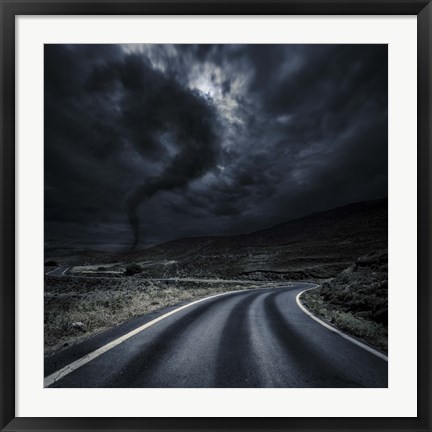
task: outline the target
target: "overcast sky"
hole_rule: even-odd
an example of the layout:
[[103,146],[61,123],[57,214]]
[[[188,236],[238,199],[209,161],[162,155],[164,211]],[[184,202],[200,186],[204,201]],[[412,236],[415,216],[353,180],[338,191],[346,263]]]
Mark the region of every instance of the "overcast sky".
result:
[[135,242],[139,248],[176,238],[188,236],[241,234],[268,227],[305,214],[354,202],[387,196],[387,45],[132,45],[45,45],[45,237],[47,247],[59,246],[110,249],[131,247]]

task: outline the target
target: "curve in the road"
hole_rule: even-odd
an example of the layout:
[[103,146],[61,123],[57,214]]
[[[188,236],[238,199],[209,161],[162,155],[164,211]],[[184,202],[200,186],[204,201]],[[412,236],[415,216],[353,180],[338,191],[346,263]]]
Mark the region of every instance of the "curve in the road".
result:
[[271,387],[387,387],[387,362],[336,334],[313,320],[298,307],[295,297],[307,287],[299,283],[287,288],[261,289],[231,293],[198,301],[176,310],[154,324],[126,339],[117,345],[59,379],[50,383],[51,387]]

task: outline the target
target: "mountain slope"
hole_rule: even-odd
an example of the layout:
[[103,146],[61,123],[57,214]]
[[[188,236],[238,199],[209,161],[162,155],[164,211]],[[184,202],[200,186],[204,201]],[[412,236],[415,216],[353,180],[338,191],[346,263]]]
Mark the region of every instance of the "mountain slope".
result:
[[156,277],[196,276],[207,277],[267,279],[296,279],[333,277],[350,264],[358,257],[387,247],[387,199],[357,203],[334,209],[317,213],[249,234],[229,237],[198,237],[177,239],[140,251],[116,256],[116,261],[138,262],[142,264],[145,276]]

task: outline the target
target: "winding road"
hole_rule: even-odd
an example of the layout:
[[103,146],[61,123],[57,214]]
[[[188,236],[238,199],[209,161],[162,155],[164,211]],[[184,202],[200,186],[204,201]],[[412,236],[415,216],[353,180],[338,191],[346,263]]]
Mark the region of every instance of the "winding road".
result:
[[388,365],[387,361],[340,336],[314,320],[299,307],[296,301],[297,295],[312,285],[303,283],[294,283],[284,288],[266,288],[232,293],[216,296],[178,308],[169,308],[161,312],[150,314],[106,332],[45,360],[45,387],[206,387],[210,388],[249,387],[388,387]]

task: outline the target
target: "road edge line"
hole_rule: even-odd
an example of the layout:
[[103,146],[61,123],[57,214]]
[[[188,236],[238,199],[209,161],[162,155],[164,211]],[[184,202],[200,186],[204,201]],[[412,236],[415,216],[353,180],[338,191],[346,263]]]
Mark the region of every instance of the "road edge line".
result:
[[[62,378],[81,367],[130,338],[160,321],[182,310],[204,301],[221,296],[244,292],[248,292],[265,289],[266,288],[256,288],[248,290],[242,290],[230,291],[213,295],[188,303],[162,315],[147,323],[115,339],[101,347],[91,352],[71,363],[56,371],[44,378],[44,388],[48,387]],[[292,284],[292,282],[288,282],[288,284]]]
[[303,293],[312,289],[316,289],[316,287],[312,287],[302,291],[296,296],[296,302],[300,309],[311,318],[323,326],[347,340],[381,359],[388,362],[388,356],[373,348],[361,342],[357,339],[345,333],[333,326],[325,322],[316,316],[301,303],[300,297]]

